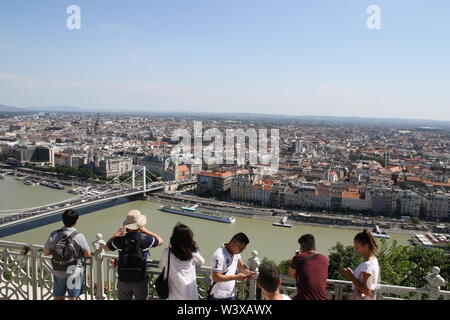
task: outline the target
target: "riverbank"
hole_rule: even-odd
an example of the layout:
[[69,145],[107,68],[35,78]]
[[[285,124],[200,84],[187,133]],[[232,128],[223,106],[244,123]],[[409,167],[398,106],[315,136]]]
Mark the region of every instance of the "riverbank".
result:
[[[149,196],[150,201],[155,201],[162,204],[184,206],[188,203],[192,204],[199,203],[201,204],[200,210],[209,213],[224,212],[239,217],[251,218],[260,220],[276,222],[280,221],[280,216],[272,216],[272,209],[255,208],[244,206],[240,206],[240,209],[229,203],[225,206],[223,205],[223,201],[217,201],[217,205],[213,205],[214,202],[210,199],[203,201],[199,199],[190,199],[183,197],[168,195],[159,193],[154,195]],[[356,231],[361,231],[365,226],[354,226],[334,224],[316,223],[303,220],[301,221],[290,219],[288,223],[293,224],[320,227],[325,227]],[[394,227],[389,229],[389,234],[396,234],[411,235],[425,233],[423,231],[399,229]],[[252,215],[251,210],[252,210],[256,211]],[[285,210],[276,210],[280,212]],[[247,212],[249,213],[242,213],[242,211]],[[366,226],[366,228],[370,228],[370,226]]]
[[98,180],[94,179],[77,177],[71,176],[67,176],[56,173],[37,170],[31,168],[6,166],[4,165],[0,167],[1,171],[10,173],[11,176],[17,177],[21,179],[27,177],[34,179],[45,179],[51,182],[57,182],[67,186],[80,186],[84,187],[92,185],[100,185],[105,183],[107,181]]
[[[272,218],[270,212],[265,217],[249,215],[239,215],[227,212],[224,214],[235,216],[236,220],[235,224],[220,223],[212,221],[167,213],[158,210],[161,205],[171,204],[175,206],[179,204],[184,206],[193,204],[186,202],[160,202],[152,197],[150,201],[138,200],[125,202],[106,208],[99,208],[87,214],[82,215],[77,224],[77,229],[85,235],[89,244],[96,240],[96,234],[101,233],[106,241],[123,223],[124,218],[129,211],[134,209],[139,210],[147,216],[147,228],[166,240],[170,239],[174,226],[179,222],[188,225],[193,231],[201,253],[205,258],[210,257],[225,242],[238,232],[244,232],[251,240],[249,247],[242,255],[245,262],[250,256],[252,250],[257,250],[261,258],[266,257],[278,263],[291,257],[298,248],[297,238],[303,234],[315,234],[318,252],[328,255],[338,241],[346,246],[353,245],[353,241],[356,231],[345,228],[331,228],[324,225],[311,226],[301,223],[296,223],[290,228],[281,228],[272,226]],[[7,176],[5,180],[0,180],[0,202],[5,209],[13,208],[32,207],[53,202],[57,199],[71,196],[67,192],[39,186],[32,187],[27,186],[11,177]],[[61,220],[9,236],[4,238],[4,240],[28,243],[44,244],[50,233],[62,226]],[[390,239],[395,240],[402,245],[409,245],[410,235],[392,234]],[[151,249],[152,258],[159,258],[165,246]],[[222,211],[220,206],[216,206],[209,209]],[[201,205],[199,210],[204,211]]]

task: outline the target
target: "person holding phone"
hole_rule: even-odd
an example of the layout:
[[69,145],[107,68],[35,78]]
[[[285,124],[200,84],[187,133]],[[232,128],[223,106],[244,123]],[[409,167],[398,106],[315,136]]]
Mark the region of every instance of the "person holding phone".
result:
[[256,273],[249,270],[248,268],[242,260],[240,255],[246,248],[249,243],[248,237],[243,233],[238,233],[232,237],[232,239],[216,250],[211,259],[212,263],[212,282],[210,290],[210,299],[217,300],[236,300],[236,290],[235,286],[236,280],[242,281],[247,279],[251,279]]
[[378,298],[376,293],[380,286],[380,269],[378,261],[375,255],[378,249],[378,246],[371,232],[365,229],[354,237],[354,242],[355,250],[364,258],[364,262],[359,265],[354,272],[351,268],[341,268],[341,274],[346,278],[352,282],[352,293],[350,297],[351,300],[375,300]]

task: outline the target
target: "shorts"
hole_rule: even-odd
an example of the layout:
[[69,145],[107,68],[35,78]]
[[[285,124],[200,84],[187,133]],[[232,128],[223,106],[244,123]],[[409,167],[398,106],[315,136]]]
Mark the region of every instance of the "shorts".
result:
[[82,292],[84,279],[82,273],[79,277],[78,282],[74,279],[68,278],[62,278],[53,276],[53,297],[66,297],[66,291],[69,298],[76,298],[80,296]]
[[147,279],[143,281],[131,283],[125,282],[118,280],[117,286],[118,300],[132,300],[133,298],[136,300],[147,300],[149,285],[149,280]]

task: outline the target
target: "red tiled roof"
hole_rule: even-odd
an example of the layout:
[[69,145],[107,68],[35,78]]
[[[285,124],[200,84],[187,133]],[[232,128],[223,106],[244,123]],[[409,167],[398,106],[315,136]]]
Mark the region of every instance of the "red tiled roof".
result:
[[181,165],[177,167],[178,171],[184,172],[188,172],[189,170],[189,168],[185,165]]
[[342,192],[342,198],[353,199],[359,199],[360,197],[359,192],[345,191],[347,192]]
[[151,142],[150,145],[157,146],[167,145],[168,143],[169,142],[161,141],[153,141],[155,142]]
[[230,176],[234,175],[233,174],[231,171],[219,172],[221,171],[216,171],[214,172],[202,172],[198,175],[202,176],[217,177],[219,177],[224,178]]

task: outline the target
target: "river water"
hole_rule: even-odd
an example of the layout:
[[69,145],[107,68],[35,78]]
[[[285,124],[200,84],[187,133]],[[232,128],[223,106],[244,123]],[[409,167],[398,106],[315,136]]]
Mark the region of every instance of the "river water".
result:
[[[94,241],[96,233],[101,233],[106,241],[121,225],[128,211],[138,209],[147,216],[147,229],[159,235],[168,242],[174,225],[178,222],[184,223],[192,229],[201,253],[205,258],[205,264],[210,265],[210,258],[214,251],[238,232],[245,232],[250,239],[250,243],[242,255],[245,260],[250,257],[251,250],[257,250],[260,258],[266,257],[279,262],[286,259],[290,259],[298,248],[297,240],[303,234],[309,233],[315,235],[318,252],[328,255],[332,247],[338,242],[348,245],[353,245],[353,237],[358,231],[338,228],[311,226],[296,224],[291,228],[272,227],[272,222],[249,218],[237,217],[235,224],[227,224],[172,214],[159,211],[160,203],[149,201],[132,201],[81,216],[77,225],[77,229],[84,234],[90,244]],[[8,176],[7,179],[0,179],[0,210],[4,209],[25,208],[59,201],[75,196],[64,190],[56,190],[41,186],[28,186],[17,180],[12,176]],[[4,240],[38,244],[44,244],[50,232],[61,227],[62,223],[51,224],[2,238]],[[409,235],[403,234],[391,234],[391,239],[397,240],[399,244],[408,244]],[[163,249],[166,245],[151,250],[152,259],[159,259]]]

